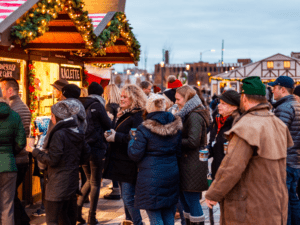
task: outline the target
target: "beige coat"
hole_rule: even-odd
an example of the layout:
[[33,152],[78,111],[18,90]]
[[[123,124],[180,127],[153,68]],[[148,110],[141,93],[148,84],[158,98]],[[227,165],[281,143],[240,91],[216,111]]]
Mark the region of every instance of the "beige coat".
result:
[[272,113],[268,111],[269,107],[267,104],[261,104],[252,108],[242,115],[230,130],[226,134],[230,140],[228,148],[228,153],[223,160],[214,180],[206,195],[206,199],[220,202],[221,206],[221,224],[231,224],[280,225],[287,223],[288,198],[288,194],[286,186],[286,161],[287,147],[294,145],[288,129],[285,124]]

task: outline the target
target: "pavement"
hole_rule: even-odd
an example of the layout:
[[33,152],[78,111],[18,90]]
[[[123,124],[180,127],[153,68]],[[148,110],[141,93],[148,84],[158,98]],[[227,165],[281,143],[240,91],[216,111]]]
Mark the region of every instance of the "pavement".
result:
[[[107,200],[103,198],[104,195],[110,193],[111,191],[110,187],[111,181],[104,179],[102,182],[98,204],[96,217],[100,224],[118,225],[125,219],[125,215],[122,200]],[[36,217],[32,216],[32,212],[34,212],[41,206],[41,202],[36,203],[36,204],[26,207],[26,211],[28,215],[29,215],[31,219],[30,224],[33,225],[46,225],[45,216]],[[205,193],[203,193],[203,197],[200,201],[206,218],[205,225],[210,225],[209,218],[209,212],[208,208],[205,203],[204,199]],[[220,209],[218,205],[213,208],[214,213],[214,217],[215,225],[219,225],[220,213]],[[89,208],[90,203],[85,203],[82,211],[83,213],[83,218],[87,220]],[[150,225],[149,219],[145,210],[141,210],[141,214],[143,219],[146,225]],[[181,225],[181,219],[175,219],[175,225]]]

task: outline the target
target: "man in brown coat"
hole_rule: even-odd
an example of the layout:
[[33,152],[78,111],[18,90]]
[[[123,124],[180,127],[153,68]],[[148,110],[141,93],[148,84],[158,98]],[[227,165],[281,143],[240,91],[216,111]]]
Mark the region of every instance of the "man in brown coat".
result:
[[244,78],[243,83],[240,107],[243,113],[230,130],[225,133],[230,140],[227,153],[220,166],[215,179],[206,194],[206,203],[210,207],[220,201],[221,213],[221,224],[253,224],[257,225],[264,224],[281,225],[287,223],[288,196],[286,185],[286,167],[287,147],[293,146],[293,142],[289,131],[286,125],[271,112],[265,96],[265,87],[259,77]]

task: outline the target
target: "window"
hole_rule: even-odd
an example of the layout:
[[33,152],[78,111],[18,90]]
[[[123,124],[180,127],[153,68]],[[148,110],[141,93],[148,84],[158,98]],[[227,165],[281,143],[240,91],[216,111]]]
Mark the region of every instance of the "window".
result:
[[198,66],[197,68],[196,66],[196,72],[200,71],[199,70]]
[[216,67],[214,67],[214,72],[216,72]]
[[268,61],[267,64],[267,68],[269,69],[273,69],[274,67],[274,62],[272,61]]
[[212,67],[210,67],[209,71],[212,72]]
[[204,67],[204,72],[207,72],[207,67]]
[[289,69],[290,67],[290,61],[284,61],[284,67],[285,69]]

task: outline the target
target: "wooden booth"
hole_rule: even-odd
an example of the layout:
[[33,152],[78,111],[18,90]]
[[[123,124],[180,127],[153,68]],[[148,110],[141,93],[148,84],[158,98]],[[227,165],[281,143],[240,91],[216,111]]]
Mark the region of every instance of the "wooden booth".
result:
[[[88,77],[84,67],[86,63],[96,65],[98,68],[116,63],[138,63],[140,52],[140,45],[134,36],[123,12],[107,12],[99,18],[99,14],[89,14],[84,8],[84,0],[5,0],[0,3],[0,77],[13,77],[19,82],[22,101],[26,102],[32,114],[31,135],[39,135],[34,122],[50,115],[51,106],[57,102],[53,96],[51,84],[61,78],[82,87],[88,86]],[[31,158],[30,168],[23,186],[19,188],[18,192],[21,199],[27,204],[33,203],[41,199],[41,192],[39,178],[32,175],[34,170],[34,162]]]
[[217,95],[221,94],[223,90],[227,87],[235,90],[240,92],[241,82],[244,78],[252,76],[259,76],[264,83],[273,82],[278,76],[288,76],[292,78],[298,85],[300,82],[300,60],[296,58],[290,57],[279,53],[269,57],[253,63],[245,65],[245,66],[210,77],[211,81],[211,95],[217,94]]

